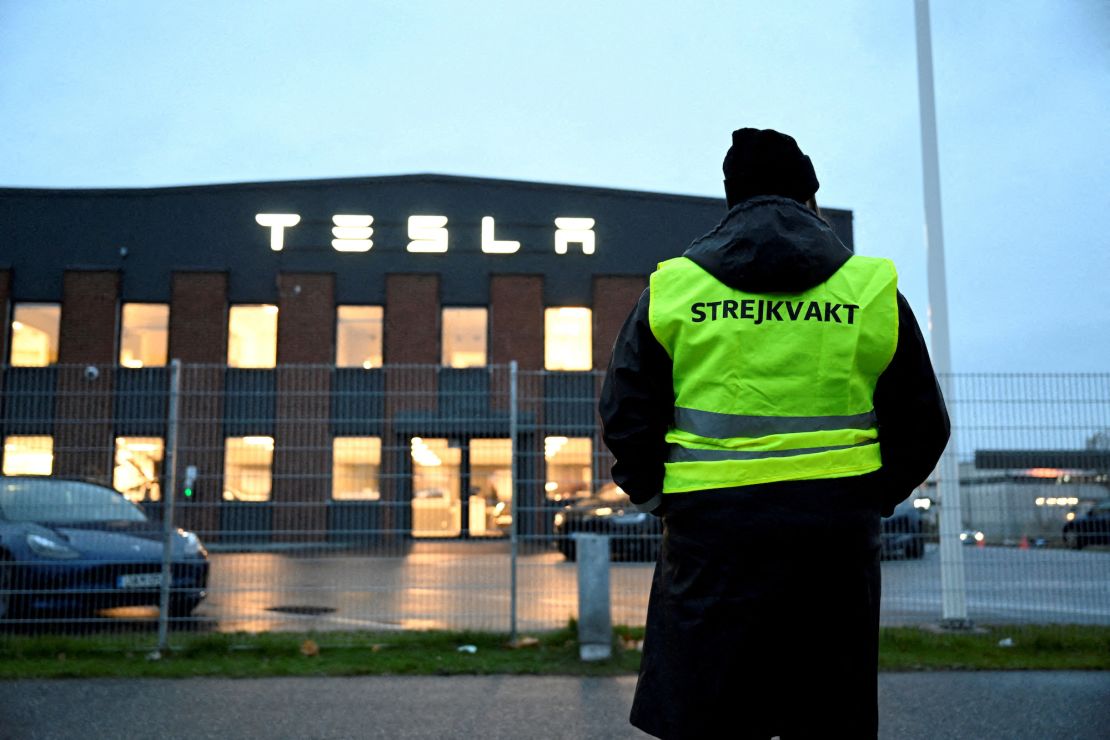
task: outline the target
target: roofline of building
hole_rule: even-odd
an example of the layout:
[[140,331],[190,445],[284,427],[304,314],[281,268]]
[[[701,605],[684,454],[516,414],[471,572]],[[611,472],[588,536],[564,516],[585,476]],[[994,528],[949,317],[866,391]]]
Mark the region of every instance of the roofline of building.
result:
[[[336,178],[267,181],[122,188],[42,188],[0,187],[0,196],[89,197],[144,196],[172,195],[205,192],[243,191],[278,188],[322,188],[343,185],[406,183],[413,182],[504,186],[516,189],[575,191],[579,193],[654,200],[665,200],[704,204],[724,204],[724,197],[697,196],[652,191],[494,178],[427,173]],[[840,211],[845,210],[831,207],[827,210]]]

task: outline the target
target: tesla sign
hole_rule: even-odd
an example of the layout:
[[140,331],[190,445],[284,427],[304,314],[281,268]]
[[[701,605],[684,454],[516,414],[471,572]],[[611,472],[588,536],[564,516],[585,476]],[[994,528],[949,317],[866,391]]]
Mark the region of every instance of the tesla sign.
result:
[[[439,215],[413,215],[408,218],[407,227],[408,241],[406,251],[416,253],[445,253],[449,249],[448,217]],[[373,246],[373,215],[337,214],[332,216],[331,243],[337,252],[368,252]],[[595,220],[591,218],[559,217],[554,220],[554,252],[561,255],[568,254],[572,245],[578,245],[583,254],[591,255],[595,253],[596,241],[594,230]],[[255,216],[256,223],[270,230],[270,246],[273,251],[283,251],[285,230],[297,226],[301,220],[300,214],[282,213],[260,213]],[[520,241],[497,238],[495,219],[489,215],[481,219],[480,238],[482,252],[488,254],[513,254],[521,249]]]

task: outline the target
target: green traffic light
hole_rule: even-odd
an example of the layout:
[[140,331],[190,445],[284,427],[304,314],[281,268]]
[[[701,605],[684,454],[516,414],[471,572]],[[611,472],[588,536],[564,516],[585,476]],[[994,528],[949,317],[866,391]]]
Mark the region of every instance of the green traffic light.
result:
[[193,494],[193,489],[189,487],[188,487],[184,489],[184,493],[185,497],[191,497]]

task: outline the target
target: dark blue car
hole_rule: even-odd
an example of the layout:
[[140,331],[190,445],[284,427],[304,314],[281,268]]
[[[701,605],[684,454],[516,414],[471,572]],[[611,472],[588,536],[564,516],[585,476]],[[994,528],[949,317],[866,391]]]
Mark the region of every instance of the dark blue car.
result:
[[[143,510],[112,489],[84,482],[54,478],[30,477],[0,477],[0,620],[40,617],[83,617],[110,606],[159,605],[163,549],[162,523],[149,521]],[[178,529],[173,544],[170,611],[172,616],[188,616],[207,594],[208,554],[195,534]]]

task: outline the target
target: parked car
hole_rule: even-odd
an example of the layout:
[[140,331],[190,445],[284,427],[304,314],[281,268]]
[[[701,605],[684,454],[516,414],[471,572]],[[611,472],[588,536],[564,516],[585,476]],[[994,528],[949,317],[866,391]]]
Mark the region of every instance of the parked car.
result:
[[1110,500],[1104,500],[1096,505],[1083,516],[1074,519],[1065,523],[1062,533],[1065,544],[1076,549],[1080,549],[1088,545],[1101,544],[1110,544]]
[[921,510],[915,507],[912,499],[904,501],[897,506],[891,516],[881,520],[881,558],[897,558],[918,559],[924,555],[924,523]]
[[569,562],[576,559],[576,537],[582,533],[610,535],[610,555],[612,560],[628,560],[651,561],[656,559],[661,544],[662,526],[659,518],[648,513],[636,511],[631,505],[626,494],[614,484],[610,483],[603,487],[594,495],[572,501],[554,515],[554,530],[558,548]]
[[[57,478],[28,476],[24,477],[0,477],[0,619],[45,616],[83,616],[110,606],[159,605],[164,545],[161,522],[151,522],[141,508],[110,488],[84,482]],[[206,549],[194,533],[178,529],[173,540],[170,615],[187,617],[205,597],[209,567]]]

